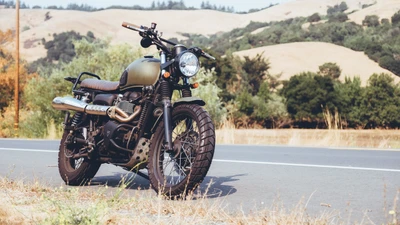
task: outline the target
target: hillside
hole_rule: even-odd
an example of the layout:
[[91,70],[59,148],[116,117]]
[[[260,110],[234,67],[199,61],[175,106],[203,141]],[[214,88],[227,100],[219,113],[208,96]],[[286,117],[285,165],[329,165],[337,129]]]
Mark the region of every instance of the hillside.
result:
[[362,24],[362,22],[367,15],[376,15],[380,17],[378,18],[385,18],[390,19],[396,12],[400,10],[400,1],[398,0],[378,0],[377,3],[369,7],[359,11],[353,13],[349,15],[349,19],[359,24]]
[[254,57],[258,54],[263,54],[264,57],[269,60],[271,67],[269,71],[272,74],[278,74],[282,73],[281,79],[283,80],[287,79],[296,74],[307,71],[317,72],[319,66],[327,62],[333,62],[338,64],[342,70],[342,74],[339,80],[344,80],[345,76],[352,77],[356,75],[360,76],[364,86],[370,76],[374,73],[387,73],[392,75],[398,83],[400,79],[389,71],[382,68],[375,62],[371,60],[362,52],[357,52],[347,48],[328,43],[314,42],[301,42],[299,43],[293,43],[262,47],[237,52],[233,55]]
[[[109,37],[113,43],[129,43],[135,46],[141,38],[138,35],[131,31],[121,28],[121,22],[126,21],[140,25],[148,25],[153,21],[158,23],[158,28],[164,32],[164,37],[171,38],[171,37],[184,38],[180,33],[196,33],[206,35],[229,31],[235,28],[244,27],[252,21],[258,21],[263,22],[276,21],[301,16],[308,16],[316,12],[321,14],[325,14],[328,7],[339,3],[343,0],[328,0],[324,1],[316,0],[296,0],[282,4],[257,12],[249,14],[237,14],[227,13],[209,10],[161,11],[108,10],[93,12],[72,11],[64,10],[30,9],[21,10],[21,30],[25,30],[21,33],[21,38],[22,54],[28,61],[32,61],[45,55],[45,51],[39,43],[42,38],[50,41],[53,33],[59,33],[72,30],[85,34],[90,30],[98,37],[104,38]],[[0,30],[11,29],[15,27],[15,10],[9,9],[0,9]],[[372,7],[366,9],[360,10],[361,4],[371,4],[375,0],[347,0],[349,11],[358,10],[359,16],[366,10],[371,10]],[[387,6],[392,9],[396,6],[400,6],[400,2],[395,0],[389,0],[391,5]],[[383,0],[376,5],[375,10],[380,10],[381,5],[386,5]],[[45,21],[45,17],[48,12],[52,19]],[[185,25],[182,25],[182,21],[185,21]],[[357,16],[354,20],[358,20]]]

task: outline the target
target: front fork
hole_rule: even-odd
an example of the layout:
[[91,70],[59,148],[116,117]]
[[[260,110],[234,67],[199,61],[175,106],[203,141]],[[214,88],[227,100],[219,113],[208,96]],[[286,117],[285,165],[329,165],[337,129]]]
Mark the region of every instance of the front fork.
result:
[[[163,76],[166,71],[162,69],[161,76],[161,91],[163,106],[163,112],[165,139],[165,146],[168,152],[173,150],[172,129],[172,105],[171,100],[172,92],[171,87],[168,81]],[[191,93],[190,89],[183,89],[182,92],[182,97],[191,97]],[[160,53],[161,64],[167,63],[166,62],[166,56],[165,54],[162,50]],[[185,85],[189,84],[189,80],[187,78],[183,78],[183,82]]]
[[[172,92],[170,86],[168,82],[164,77],[165,70],[164,68],[161,72],[161,92],[163,107],[163,112],[165,139],[165,146],[167,149],[167,151],[171,151],[173,149],[172,134],[172,123],[171,112],[172,107],[171,98]],[[167,60],[165,52],[161,51],[160,53],[160,57],[161,65],[165,63],[166,63]]]

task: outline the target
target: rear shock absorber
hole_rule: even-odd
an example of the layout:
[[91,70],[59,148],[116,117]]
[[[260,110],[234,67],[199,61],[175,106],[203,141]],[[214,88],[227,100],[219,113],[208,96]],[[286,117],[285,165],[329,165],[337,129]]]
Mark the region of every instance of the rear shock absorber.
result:
[[72,119],[71,126],[74,127],[75,127],[80,123],[83,116],[83,113],[82,112],[79,112],[75,113],[75,114]]

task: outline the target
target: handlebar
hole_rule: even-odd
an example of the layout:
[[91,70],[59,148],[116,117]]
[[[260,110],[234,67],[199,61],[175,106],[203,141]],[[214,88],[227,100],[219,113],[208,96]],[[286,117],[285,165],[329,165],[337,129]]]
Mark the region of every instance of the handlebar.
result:
[[142,27],[138,26],[137,25],[126,22],[124,22],[123,21],[122,26],[128,29],[134,30],[140,32],[145,32],[144,28],[143,30]]
[[[159,47],[169,52],[168,48],[166,48],[166,46],[161,43],[161,41],[165,42],[171,45],[176,45],[176,44],[172,42],[157,36],[158,31],[155,31],[156,24],[152,22],[152,26],[150,30],[149,28],[142,26],[138,26],[134,24],[126,22],[122,22],[122,26],[128,29],[133,30],[139,32],[140,35],[145,38],[151,36],[153,37],[151,38],[150,38],[153,42],[155,44]],[[202,56],[208,59],[210,59],[215,60],[216,58],[210,55],[199,48],[195,47],[195,51]]]

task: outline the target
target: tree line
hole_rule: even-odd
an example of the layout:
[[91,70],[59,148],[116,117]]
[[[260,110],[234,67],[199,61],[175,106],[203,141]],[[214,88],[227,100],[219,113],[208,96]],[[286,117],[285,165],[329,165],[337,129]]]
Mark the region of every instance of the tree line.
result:
[[[118,9],[141,10],[187,10],[206,9],[219,11],[224,12],[235,13],[235,10],[233,6],[229,6],[219,5],[213,4],[208,1],[201,3],[200,8],[186,6],[183,0],[177,1],[167,0],[169,1],[152,1],[151,6],[145,7],[140,5],[124,6],[118,5],[114,5],[104,8],[98,8],[91,6],[87,4],[83,4],[69,3],[66,7],[54,5],[44,7],[37,5],[32,6],[32,10],[33,9],[41,9],[66,10],[70,10],[85,11],[89,12],[98,11],[109,9]],[[15,8],[15,2],[12,0],[0,0],[0,6],[2,5],[6,8]],[[254,12],[258,11],[274,6],[273,4],[268,5],[270,6],[260,9],[251,9],[247,11],[236,12],[241,14]],[[21,9],[27,9],[31,8],[31,7],[23,2],[19,5]]]
[[[337,7],[336,11],[331,9],[329,14],[325,16],[317,14],[317,13],[308,17],[300,17],[288,19],[283,21],[269,22],[251,22],[246,28],[238,28],[222,34],[215,34],[208,37],[197,34],[184,34],[188,39],[180,41],[182,44],[204,46],[212,49],[217,53],[222,55],[228,52],[234,52],[259,47],[286,43],[299,42],[315,41],[331,43],[349,48],[358,51],[363,51],[371,59],[376,62],[382,67],[400,76],[400,34],[400,10],[389,18],[380,18],[375,15],[369,15],[365,17],[361,25],[348,21],[348,16],[342,11],[348,7],[339,4],[343,7]],[[263,31],[256,34],[250,33],[260,28],[265,28]],[[302,26],[309,21],[309,27],[305,28]],[[321,23],[315,23],[324,19],[326,22]]]

